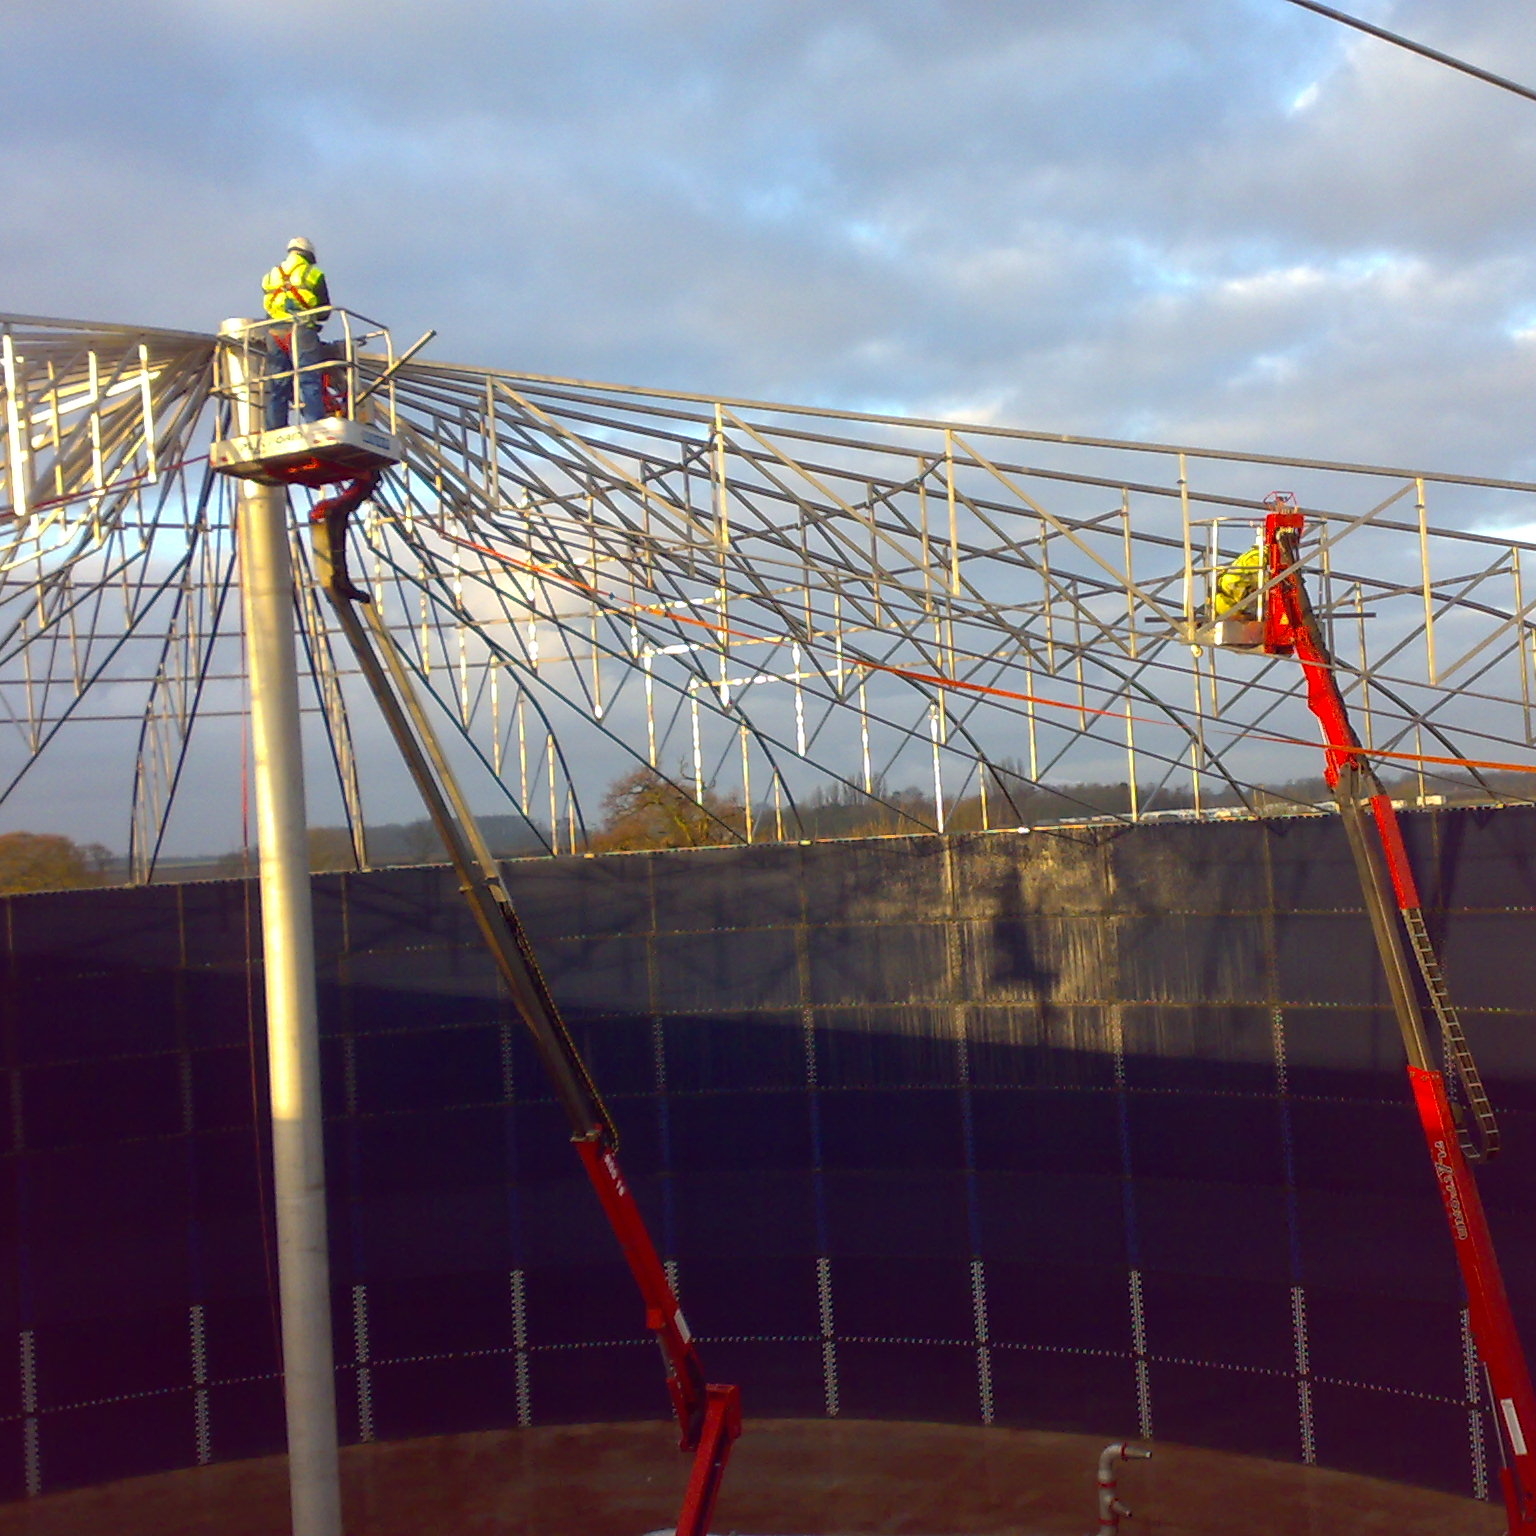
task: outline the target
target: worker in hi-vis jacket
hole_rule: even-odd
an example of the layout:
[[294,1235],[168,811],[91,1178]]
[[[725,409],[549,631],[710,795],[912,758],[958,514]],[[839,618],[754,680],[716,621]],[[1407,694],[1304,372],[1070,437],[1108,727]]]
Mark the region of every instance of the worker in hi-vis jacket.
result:
[[273,325],[266,329],[266,376],[268,381],[265,416],[266,431],[278,430],[287,424],[293,394],[292,370],[297,367],[303,422],[319,421],[325,414],[321,372],[318,366],[326,359],[319,333],[331,306],[325,274],[315,262],[313,244],[303,236],[290,240],[284,260],[267,272],[262,282],[265,312],[271,320],[293,322]]
[[1252,622],[1260,617],[1255,597],[1262,583],[1264,564],[1264,551],[1262,545],[1256,545],[1245,552],[1227,566],[1216,579],[1212,605],[1213,617],[1219,620],[1228,618]]

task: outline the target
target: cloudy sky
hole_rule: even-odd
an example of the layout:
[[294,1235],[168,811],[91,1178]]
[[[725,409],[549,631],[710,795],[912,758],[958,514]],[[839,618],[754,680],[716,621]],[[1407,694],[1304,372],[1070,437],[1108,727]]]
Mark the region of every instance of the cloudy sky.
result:
[[[1536,479],[1536,106],[1279,0],[451,0],[75,0],[0,0],[0,80],[8,110],[0,151],[0,310],[200,329],[258,308],[258,279],[294,233],[314,239],[339,301],[390,323],[403,341],[435,326],[437,358],[558,375],[1105,435]],[[1340,0],[1345,9],[1499,73],[1536,84],[1536,0]]]
[[[518,0],[142,0],[12,1],[0,8],[0,73],[8,119],[0,150],[0,310],[204,329],[255,306],[255,282],[294,232],[313,237],[339,300],[415,335],[437,326],[436,356],[536,372],[1240,448],[1536,477],[1536,235],[1532,215],[1536,106],[1277,0]],[[1351,0],[1355,13],[1518,80],[1536,83],[1536,6],[1529,0]]]

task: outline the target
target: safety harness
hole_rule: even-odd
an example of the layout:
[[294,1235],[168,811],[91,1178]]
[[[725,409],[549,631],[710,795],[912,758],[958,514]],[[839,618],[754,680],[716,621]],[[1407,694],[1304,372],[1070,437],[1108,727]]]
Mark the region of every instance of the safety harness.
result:
[[269,271],[263,281],[266,310],[272,318],[279,319],[320,307],[319,291],[324,282],[323,270],[300,254],[295,254]]

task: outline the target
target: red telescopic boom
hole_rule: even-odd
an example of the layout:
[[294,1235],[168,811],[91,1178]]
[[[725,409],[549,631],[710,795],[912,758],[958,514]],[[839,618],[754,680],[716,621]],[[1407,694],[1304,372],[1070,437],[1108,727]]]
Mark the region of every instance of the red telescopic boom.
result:
[[[1293,654],[1303,667],[1309,706],[1321,725],[1325,743],[1325,775],[1337,802],[1354,858],[1405,1046],[1409,1080],[1467,1295],[1470,1329],[1487,1376],[1503,1458],[1501,1476],[1511,1536],[1536,1536],[1536,1457],[1527,1437],[1536,1433],[1536,1397],[1469,1158],[1493,1156],[1499,1141],[1492,1111],[1454,1010],[1423,917],[1420,898],[1395,811],[1352,727],[1334,668],[1302,582],[1299,548],[1305,519],[1288,497],[1275,496],[1264,524],[1263,649],[1270,654]],[[1420,1000],[1421,991],[1439,1026],[1445,1069],[1431,1049]],[[1457,1079],[1467,1108],[1453,1108],[1447,1089],[1447,1070]]]

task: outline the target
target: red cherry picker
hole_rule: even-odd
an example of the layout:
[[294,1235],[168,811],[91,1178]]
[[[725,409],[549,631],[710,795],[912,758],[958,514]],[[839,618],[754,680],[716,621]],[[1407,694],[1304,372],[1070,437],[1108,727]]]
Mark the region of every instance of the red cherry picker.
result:
[[[727,1461],[741,1427],[739,1387],[709,1383],[687,1322],[617,1156],[618,1135],[613,1121],[549,990],[496,863],[449,765],[389,630],[368,594],[352,580],[345,563],[348,516],[373,493],[385,468],[404,457],[399,441],[377,426],[357,421],[346,380],[327,384],[336,401],[331,415],[320,422],[216,442],[216,468],[270,485],[342,486],[313,507],[310,524],[318,574],[349,645],[446,851],[461,890],[569,1123],[573,1146],[642,1297],[646,1325],[655,1336],[665,1362],[667,1390],[680,1433],[680,1448],[694,1454],[676,1536],[706,1536]],[[352,372],[349,363],[331,369],[338,377]]]
[[[1321,726],[1325,744],[1325,772],[1346,832],[1405,1048],[1409,1083],[1447,1219],[1467,1298],[1471,1333],[1485,1370],[1501,1452],[1501,1480],[1511,1536],[1536,1534],[1536,1450],[1527,1438],[1536,1435],[1536,1399],[1471,1164],[1498,1151],[1498,1128],[1433,948],[1396,812],[1352,727],[1337,676],[1303,583],[1300,544],[1306,519],[1289,496],[1268,497],[1258,557],[1237,563],[1217,585],[1215,643],[1276,656],[1294,656],[1303,669],[1309,707]],[[1425,1020],[1425,1005],[1439,1030],[1440,1050],[1434,1050]],[[1464,1104],[1453,1105],[1446,1084],[1454,1077]],[[1227,577],[1238,570],[1236,591]]]
[[[618,1135],[612,1119],[547,986],[494,859],[455,780],[381,615],[346,572],[344,543],[347,513],[373,492],[376,474],[352,480],[342,493],[316,504],[311,525],[319,572],[339,622],[443,844],[472,914],[569,1122],[574,1147],[641,1294],[647,1327],[654,1333],[666,1365],[666,1384],[680,1432],[680,1448],[695,1454],[676,1536],[705,1536],[728,1458],[741,1424],[738,1386],[707,1383],[698,1351],[634,1195],[617,1161]],[[367,609],[366,626],[357,608]]]

